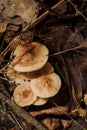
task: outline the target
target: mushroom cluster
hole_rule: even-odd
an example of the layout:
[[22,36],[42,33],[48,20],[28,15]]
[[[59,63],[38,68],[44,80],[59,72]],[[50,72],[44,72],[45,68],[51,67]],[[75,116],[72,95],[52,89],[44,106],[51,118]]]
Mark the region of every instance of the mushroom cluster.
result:
[[30,104],[37,105],[42,105],[48,102],[48,98],[52,97],[57,94],[61,86],[61,80],[59,76],[54,72],[54,68],[53,67],[48,61],[49,55],[49,51],[45,45],[35,42],[30,43],[32,44],[28,44],[18,45],[13,54],[13,59],[9,65],[7,71],[7,76],[11,82],[16,84],[16,87],[13,93],[13,99],[15,102],[17,104],[22,107],[32,105]]

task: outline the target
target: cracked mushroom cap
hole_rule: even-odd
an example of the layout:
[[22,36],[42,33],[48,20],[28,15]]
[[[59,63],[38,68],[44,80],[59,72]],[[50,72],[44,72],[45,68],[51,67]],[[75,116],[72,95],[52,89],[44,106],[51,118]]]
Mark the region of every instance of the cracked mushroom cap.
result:
[[57,94],[61,86],[61,80],[59,76],[55,73],[51,73],[53,74],[44,75],[32,80],[31,81],[31,88],[32,90],[38,97],[45,98],[51,97]]
[[17,104],[22,107],[31,105],[33,102],[34,104],[34,102],[37,98],[37,97],[33,92],[31,89],[30,84],[31,83],[23,83],[19,86],[15,88],[17,89],[15,89],[13,94],[13,98],[16,104]]
[[46,46],[42,44],[35,42],[30,43],[32,44],[27,44],[19,45],[14,52],[14,59],[12,63],[12,66],[13,64],[15,70],[21,72],[31,72],[39,69],[43,67],[46,63],[48,59],[48,56],[49,52]]
[[36,101],[32,104],[36,106],[37,106],[46,104],[48,100],[48,98],[43,98],[37,97]]

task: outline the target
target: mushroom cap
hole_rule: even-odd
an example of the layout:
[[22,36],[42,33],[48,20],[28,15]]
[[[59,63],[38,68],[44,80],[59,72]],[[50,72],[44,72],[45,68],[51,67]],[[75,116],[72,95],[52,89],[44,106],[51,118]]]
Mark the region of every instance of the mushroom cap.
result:
[[46,104],[48,100],[48,98],[43,98],[37,97],[36,101],[32,104],[36,106],[37,106]]
[[14,91],[13,96],[13,100],[14,98],[15,103],[22,107],[30,105],[33,103],[34,103],[34,102],[37,98],[37,97],[33,92],[31,89],[30,84],[31,83],[23,83],[17,87],[16,88]]
[[19,45],[14,52],[14,55],[15,57],[12,63],[12,66],[13,64],[15,70],[21,72],[31,72],[39,69],[43,67],[46,63],[48,59],[48,56],[49,52],[46,46],[42,44],[35,42],[30,43],[32,44],[27,44]]
[[45,98],[51,97],[57,94],[61,86],[61,80],[59,76],[55,73],[51,73],[53,74],[44,75],[32,80],[31,79],[30,85],[31,83],[31,88],[32,90],[38,97]]
[[28,74],[29,73],[24,73],[15,71],[13,67],[9,65],[7,70],[7,74],[6,72],[8,78],[10,79],[10,82],[17,84],[15,85],[22,84],[24,82],[29,82],[30,80]]
[[50,74],[54,72],[54,69],[52,65],[48,62],[42,67],[42,68],[36,71],[30,72],[28,73],[28,77],[31,79],[36,78],[42,75]]

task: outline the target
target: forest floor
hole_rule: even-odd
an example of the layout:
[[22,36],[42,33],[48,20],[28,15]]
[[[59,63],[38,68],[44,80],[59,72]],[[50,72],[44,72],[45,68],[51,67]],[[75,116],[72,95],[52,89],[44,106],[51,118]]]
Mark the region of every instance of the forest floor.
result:
[[[87,1],[85,0],[37,0],[0,0],[0,59],[0,130],[87,130]],[[43,105],[33,105],[33,104],[22,107],[20,105],[16,104],[13,98],[13,95],[16,88],[17,87],[15,83],[11,81],[7,74],[8,67],[14,58],[13,54],[15,50],[19,45],[25,44],[29,45],[33,42],[37,42],[44,45],[48,48],[49,52],[48,62],[52,65],[56,74],[58,74],[61,80],[61,87],[58,93],[54,96],[48,99],[47,103]],[[11,76],[14,77],[13,72]]]

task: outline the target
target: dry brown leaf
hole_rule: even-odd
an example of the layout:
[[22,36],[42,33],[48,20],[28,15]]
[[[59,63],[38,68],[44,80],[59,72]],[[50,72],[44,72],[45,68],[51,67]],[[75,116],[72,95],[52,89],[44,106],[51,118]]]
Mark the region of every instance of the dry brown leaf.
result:
[[19,16],[24,19],[24,21],[28,22],[26,23],[31,23],[33,19],[34,20],[36,18],[38,11],[38,7],[37,3],[33,0],[10,0],[4,3],[6,4],[5,7],[5,8],[3,12],[3,16],[6,18],[7,17],[13,17],[17,15],[18,16]]
[[47,115],[51,114],[55,115],[59,115],[66,114],[64,113],[68,111],[68,107],[66,106],[62,107],[64,106],[57,106],[59,107],[54,107],[47,109],[40,110],[38,111],[33,111],[29,113],[33,116],[39,116],[45,114],[49,114]]
[[[7,25],[9,24],[8,28],[10,25],[10,24],[15,25],[13,26],[22,24],[23,24],[24,20],[20,17],[16,17],[11,19],[12,18],[5,18],[2,16],[1,15],[0,24],[0,31],[1,33],[5,31],[6,31]],[[19,26],[17,27],[14,28],[14,30],[12,26],[12,29],[11,30],[15,31],[16,30],[16,32],[18,27],[19,28]],[[15,29],[15,28],[16,28],[16,29]]]
[[24,23],[25,22],[29,24],[33,22],[36,18],[38,14],[39,10],[38,4],[33,0],[28,0],[30,1],[26,0],[0,0],[0,13],[1,17],[0,22],[0,32],[4,32],[5,31],[8,24],[9,23],[16,25],[19,25]]
[[9,30],[13,31],[17,31],[19,28],[19,26],[14,25],[10,25],[6,28]]
[[60,119],[52,118],[45,118],[47,119],[43,119],[42,122],[49,130],[54,130],[59,129],[63,130],[61,129],[66,130],[68,128],[71,123],[71,121],[69,120]]
[[16,25],[19,25],[23,23],[24,21],[22,18],[17,16],[18,17],[15,17],[10,20],[9,19],[9,23]]
[[42,122],[49,130],[56,130],[54,129],[58,128],[59,124],[60,126],[59,122],[59,119],[49,118],[45,118],[47,119],[43,119]]
[[67,120],[61,119],[61,122],[63,126],[63,130],[67,130],[67,129],[72,122],[71,120]]

